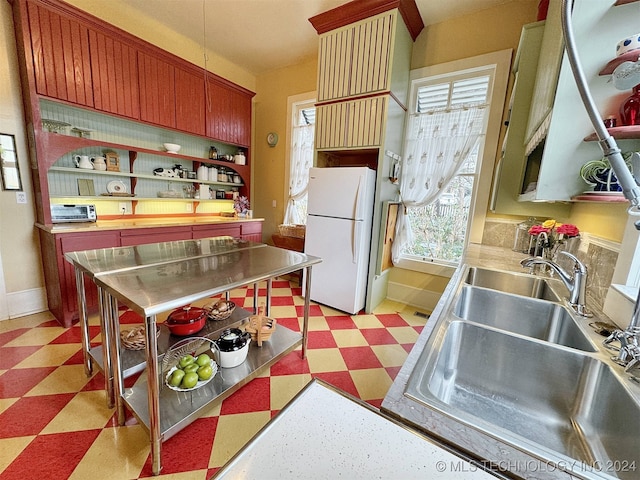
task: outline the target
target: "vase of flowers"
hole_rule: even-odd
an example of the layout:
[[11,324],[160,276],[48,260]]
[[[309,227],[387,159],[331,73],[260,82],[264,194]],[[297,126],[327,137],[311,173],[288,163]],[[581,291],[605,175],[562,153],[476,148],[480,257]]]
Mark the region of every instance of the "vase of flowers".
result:
[[541,224],[534,225],[529,228],[530,242],[529,254],[534,255],[539,255],[549,260],[556,261],[558,252],[562,250],[574,253],[577,249],[580,233],[577,226],[568,223],[562,224],[553,219],[549,219]]
[[245,196],[238,196],[234,201],[234,211],[238,217],[245,217],[250,207],[249,199]]

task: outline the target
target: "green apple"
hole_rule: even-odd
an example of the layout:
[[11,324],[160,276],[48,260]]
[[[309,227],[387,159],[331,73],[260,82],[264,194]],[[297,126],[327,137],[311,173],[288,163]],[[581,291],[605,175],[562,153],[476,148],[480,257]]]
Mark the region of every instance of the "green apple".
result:
[[192,355],[188,354],[180,358],[179,363],[180,367],[184,368],[184,367],[195,362],[195,358]]
[[212,377],[213,371],[211,365],[201,366],[197,371],[197,374],[200,380],[207,380]]
[[198,374],[195,372],[189,372],[184,375],[180,387],[187,389],[195,387],[198,381]]
[[186,372],[185,371],[180,369],[176,369],[171,375],[169,379],[169,383],[171,386],[178,387],[181,383]]
[[183,369],[185,372],[186,373],[195,372],[201,367],[198,365],[194,362],[195,363],[191,363],[184,367]]
[[205,366],[210,365],[210,357],[205,353],[199,355],[196,359],[196,363],[201,367]]

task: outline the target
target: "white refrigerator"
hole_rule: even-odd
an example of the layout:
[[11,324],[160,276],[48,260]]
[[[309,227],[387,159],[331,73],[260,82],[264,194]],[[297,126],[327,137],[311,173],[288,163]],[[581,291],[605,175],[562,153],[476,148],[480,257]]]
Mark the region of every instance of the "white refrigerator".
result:
[[316,265],[312,268],[310,291],[310,299],[317,302],[354,315],[364,308],[371,244],[371,235],[376,172],[366,167],[337,167],[335,168],[311,168],[309,175],[305,253],[322,258],[322,263]]

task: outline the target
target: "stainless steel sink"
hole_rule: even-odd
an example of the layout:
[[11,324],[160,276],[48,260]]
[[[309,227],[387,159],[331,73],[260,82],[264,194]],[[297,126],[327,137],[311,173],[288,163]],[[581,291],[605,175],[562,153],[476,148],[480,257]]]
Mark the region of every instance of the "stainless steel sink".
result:
[[[470,267],[464,282],[467,284],[477,286],[528,297],[543,299],[555,302],[561,301],[561,297],[550,287],[550,280],[532,275],[473,267]],[[558,280],[555,280],[560,288],[564,287]]]
[[588,339],[575,322],[567,309],[556,303],[504,293],[498,291],[464,285],[461,289],[456,303],[453,310],[453,314],[462,319],[474,322],[518,334],[585,351],[596,352],[596,348]]
[[405,394],[417,401],[444,412],[447,416],[486,433],[534,456],[579,472],[579,476],[601,478],[605,466],[612,465],[603,477],[637,478],[637,472],[622,467],[633,462],[640,467],[640,451],[637,447],[640,428],[640,406],[607,364],[592,355],[524,338],[458,320],[444,323],[431,337],[410,377]]

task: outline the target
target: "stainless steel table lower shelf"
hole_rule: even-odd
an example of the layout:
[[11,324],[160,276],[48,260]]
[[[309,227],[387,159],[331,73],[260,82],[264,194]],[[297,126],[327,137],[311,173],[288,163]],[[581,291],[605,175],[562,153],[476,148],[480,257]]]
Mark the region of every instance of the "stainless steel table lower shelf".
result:
[[[230,395],[259,375],[263,369],[270,366],[302,344],[302,334],[278,325],[272,336],[259,347],[251,342],[246,361],[234,368],[219,368],[218,372],[212,380],[198,389],[188,392],[177,392],[164,385],[164,378],[160,378],[160,431],[164,441],[166,440],[198,418],[201,410],[213,402],[222,400]],[[126,405],[142,426],[149,430],[148,388],[147,377],[145,371],[131,388],[125,389],[123,396]]]
[[[204,328],[191,336],[207,337],[213,340],[217,339],[222,331],[227,328],[240,327],[247,321],[251,313],[244,309],[237,307],[229,318],[221,321],[208,320]],[[146,355],[144,349],[138,350],[129,350],[123,347],[120,350],[120,367],[123,379],[125,379],[144,370],[146,366]],[[172,335],[164,324],[158,324],[159,334],[157,342],[158,352],[158,360],[162,359],[166,351],[177,342],[186,338]],[[98,345],[91,348],[88,352],[94,365],[104,372],[103,353],[103,345]],[[126,328],[126,325],[121,326]]]

